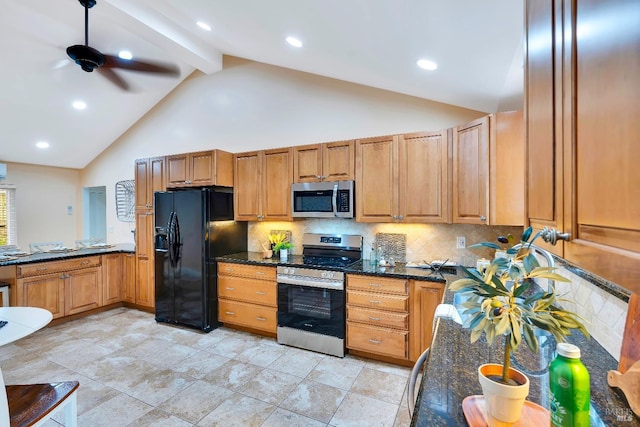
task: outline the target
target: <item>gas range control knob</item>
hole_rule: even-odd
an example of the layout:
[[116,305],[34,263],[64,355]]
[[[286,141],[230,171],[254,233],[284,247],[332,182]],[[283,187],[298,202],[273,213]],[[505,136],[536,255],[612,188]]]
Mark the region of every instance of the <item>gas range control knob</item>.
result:
[[322,278],[326,279],[328,274],[327,272],[322,272],[321,275]]
[[286,267],[284,268],[283,269],[284,274],[289,274],[289,268]]
[[295,270],[296,269],[292,268],[287,269],[289,270],[289,274],[294,275],[295,271]]

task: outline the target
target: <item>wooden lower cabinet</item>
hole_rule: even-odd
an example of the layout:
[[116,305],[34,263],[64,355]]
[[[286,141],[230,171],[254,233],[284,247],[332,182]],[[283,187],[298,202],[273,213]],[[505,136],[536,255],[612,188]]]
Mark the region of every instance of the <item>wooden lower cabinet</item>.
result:
[[445,286],[443,283],[424,281],[410,280],[411,299],[410,312],[411,313],[410,360],[415,361],[425,349],[430,346],[433,336],[433,320],[436,307],[442,302],[443,294]]
[[117,253],[117,254],[102,255],[102,271],[103,275],[102,284],[102,299],[103,305],[106,305],[122,301],[125,275],[124,264],[124,259],[125,255]]
[[35,263],[17,267],[16,294],[16,305],[38,307],[51,311],[54,319],[87,311],[103,305],[103,275],[100,255],[59,261]]
[[135,303],[136,281],[136,258],[135,254],[124,254],[123,259],[123,264],[124,272],[122,292],[122,300],[126,302]]
[[277,293],[276,268],[252,265],[227,263],[221,262],[218,266],[218,297],[219,321],[225,324],[231,324],[275,334],[277,329]]
[[409,289],[407,280],[348,274],[346,288],[347,327],[346,338],[346,348],[404,360],[409,360]]
[[137,276],[135,298],[135,303],[138,305],[150,308],[155,308],[155,289],[154,258],[147,258],[137,257]]

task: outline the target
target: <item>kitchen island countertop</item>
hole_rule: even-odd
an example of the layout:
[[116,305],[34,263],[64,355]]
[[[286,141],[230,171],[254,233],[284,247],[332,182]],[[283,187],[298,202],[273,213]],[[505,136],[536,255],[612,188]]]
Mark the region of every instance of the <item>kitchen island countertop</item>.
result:
[[135,244],[114,244],[116,245],[100,248],[86,248],[61,252],[53,252],[35,253],[25,256],[20,256],[10,260],[0,261],[0,266],[17,265],[27,264],[39,262],[56,261],[80,257],[100,255],[115,253],[135,253]]

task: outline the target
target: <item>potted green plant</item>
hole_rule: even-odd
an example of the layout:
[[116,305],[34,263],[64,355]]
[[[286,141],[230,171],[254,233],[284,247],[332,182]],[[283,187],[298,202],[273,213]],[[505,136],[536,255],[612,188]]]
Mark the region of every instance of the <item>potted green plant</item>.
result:
[[[555,272],[553,268],[540,266],[531,246],[539,235],[532,236],[532,230],[530,226],[524,231],[520,242],[514,245],[513,235],[498,238],[499,242],[511,245],[505,248],[495,243],[483,242],[469,247],[486,247],[497,250],[506,250],[506,257],[496,257],[483,272],[462,267],[467,277],[453,282],[449,290],[462,294],[464,301],[464,326],[471,330],[471,343],[475,342],[484,334],[488,345],[493,345],[497,337],[504,336],[504,356],[502,365],[490,364],[479,367],[479,379],[482,385],[488,412],[496,419],[506,422],[517,422],[528,391],[529,380],[525,375],[511,367],[511,355],[524,340],[532,352],[537,352],[539,344],[535,329],[547,331],[559,341],[564,341],[574,328],[589,336],[578,315],[562,308],[558,303],[564,300],[556,294],[555,286],[551,283],[547,291],[529,292],[533,279],[549,279],[553,281],[570,282],[567,278]],[[499,412],[497,408],[504,408],[511,398],[487,396],[489,389],[496,389],[501,393],[521,395],[514,399],[516,407],[508,411]]]
[[282,260],[286,260],[288,256],[288,250],[294,247],[293,246],[292,244],[286,241],[279,241],[274,247],[274,252],[279,252],[280,258]]

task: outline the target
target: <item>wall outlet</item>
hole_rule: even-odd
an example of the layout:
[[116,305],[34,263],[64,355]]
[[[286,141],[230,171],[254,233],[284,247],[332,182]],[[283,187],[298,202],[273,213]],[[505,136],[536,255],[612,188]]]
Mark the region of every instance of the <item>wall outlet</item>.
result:
[[464,236],[458,236],[457,239],[457,247],[458,249],[462,249],[466,248],[466,240]]

